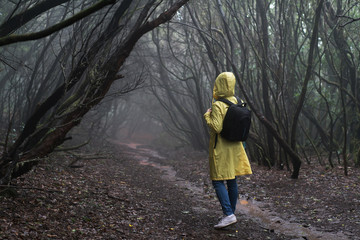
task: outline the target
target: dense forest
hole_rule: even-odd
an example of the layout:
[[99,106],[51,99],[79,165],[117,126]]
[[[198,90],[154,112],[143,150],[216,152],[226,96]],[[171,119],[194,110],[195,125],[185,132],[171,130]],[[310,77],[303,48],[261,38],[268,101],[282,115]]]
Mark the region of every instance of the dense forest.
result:
[[0,144],[2,152],[0,162],[0,185],[8,184],[11,180],[29,171],[45,156],[56,150],[80,146],[94,140],[109,138],[129,138],[137,134],[151,133],[149,129],[153,130],[158,138],[165,138],[175,146],[185,146],[202,151],[208,149],[208,130],[202,115],[211,104],[213,83],[217,75],[224,71],[232,71],[237,78],[236,94],[248,103],[253,115],[250,137],[246,144],[250,160],[258,164],[292,171],[292,178],[298,178],[301,164],[319,164],[330,168],[342,164],[346,176],[348,166],[360,166],[360,87],[359,74],[360,48],[359,44],[360,2],[353,0],[249,0],[245,1],[225,0],[178,0],[174,1],[114,0],[68,0],[54,1],[48,0],[10,1],[0,0]]

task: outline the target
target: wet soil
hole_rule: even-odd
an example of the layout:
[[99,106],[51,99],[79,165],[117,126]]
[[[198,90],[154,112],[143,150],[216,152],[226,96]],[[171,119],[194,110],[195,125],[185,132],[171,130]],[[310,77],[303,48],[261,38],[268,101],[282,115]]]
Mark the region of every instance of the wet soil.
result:
[[79,160],[74,169],[68,166],[74,159],[70,154],[54,155],[28,174],[12,183],[16,188],[17,196],[0,197],[0,239],[233,239],[360,239],[360,170],[350,168],[348,177],[343,176],[342,168],[327,170],[314,166],[304,166],[301,170],[301,177],[297,180],[291,180],[288,172],[267,169],[253,165],[253,175],[238,178],[240,197],[236,214],[238,219],[237,223],[223,230],[215,230],[213,226],[222,214],[208,176],[207,155],[203,153],[184,151],[158,152],[145,146],[112,141],[108,148],[102,152],[102,157],[86,160]]

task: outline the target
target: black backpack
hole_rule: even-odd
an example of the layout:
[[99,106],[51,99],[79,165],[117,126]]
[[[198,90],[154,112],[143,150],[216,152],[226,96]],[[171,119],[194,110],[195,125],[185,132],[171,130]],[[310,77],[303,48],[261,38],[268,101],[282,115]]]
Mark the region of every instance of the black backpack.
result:
[[251,111],[246,107],[246,103],[241,101],[238,97],[236,97],[239,103],[235,104],[230,101],[226,99],[217,99],[220,101],[226,103],[229,107],[225,115],[223,122],[223,128],[220,134],[222,137],[230,141],[244,141],[248,138],[251,121]]

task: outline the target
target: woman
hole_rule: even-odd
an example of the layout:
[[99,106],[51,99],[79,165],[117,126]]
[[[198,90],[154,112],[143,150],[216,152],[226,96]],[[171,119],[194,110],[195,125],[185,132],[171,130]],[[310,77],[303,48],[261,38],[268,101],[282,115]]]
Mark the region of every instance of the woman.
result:
[[[220,133],[222,129],[223,120],[228,109],[228,105],[220,101],[216,101],[217,99],[224,98],[234,103],[237,103],[237,99],[234,95],[236,82],[234,74],[230,72],[223,72],[216,78],[213,91],[214,102],[212,104],[212,108],[208,109],[204,116],[206,122],[210,129],[209,157],[210,175],[215,191],[225,216],[214,227],[218,229],[231,225],[237,221],[235,214],[236,205],[238,197],[238,191],[237,187],[236,176],[252,174],[250,164],[242,143],[243,142],[231,142],[221,137]],[[227,189],[225,186],[224,182],[226,179]]]

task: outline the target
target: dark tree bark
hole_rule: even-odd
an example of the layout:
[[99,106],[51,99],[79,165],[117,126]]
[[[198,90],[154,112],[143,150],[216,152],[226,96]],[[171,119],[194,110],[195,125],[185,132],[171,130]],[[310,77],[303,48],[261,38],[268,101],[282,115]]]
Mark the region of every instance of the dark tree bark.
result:
[[[144,22],[154,2],[148,2],[140,14],[134,27],[124,42],[118,45],[115,50],[107,60],[101,63],[93,73],[87,71],[85,76],[78,72],[70,74],[70,80],[58,87],[54,93],[42,104],[39,107],[26,123],[24,130],[10,150],[2,155],[0,162],[0,185],[8,184],[12,178],[19,176],[29,171],[32,167],[38,163],[40,157],[44,157],[65,141],[66,135],[74,126],[78,125],[85,114],[102,100],[108,91],[113,82],[117,79],[119,69],[122,66],[137,42],[143,35],[171,19],[180,7],[186,4],[190,0],[180,0],[175,2],[165,11],[151,21]],[[47,111],[57,103],[72,86],[83,76],[88,84],[84,94],[81,97],[81,104],[73,103],[66,108],[66,114],[61,108],[54,111],[54,117],[40,127],[37,124]],[[118,14],[113,20],[123,14],[127,8],[122,4],[130,4],[131,1],[123,1],[118,10]],[[80,69],[85,75],[85,70],[82,65],[84,59],[79,62]],[[106,36],[117,36],[112,32],[104,31]],[[118,21],[113,21],[112,23],[119,27]],[[97,49],[90,49],[90,55]],[[107,30],[115,30],[110,25]],[[105,38],[104,41],[111,41],[111,39]]]
[[[352,50],[349,45],[344,28],[347,24],[342,25],[342,27],[336,27],[339,23],[339,16],[343,11],[341,1],[337,1],[338,8],[336,13],[329,1],[325,5],[325,18],[326,22],[331,29],[333,29],[332,36],[336,50],[341,61],[340,71],[338,72],[334,71],[337,75],[339,83],[337,84],[341,95],[341,102],[345,101],[346,96],[350,97],[353,100],[348,104],[342,104],[344,113],[347,111],[351,112],[355,112],[358,114],[353,114],[354,118],[353,120],[348,119],[354,123],[347,126],[347,118],[344,114],[344,125],[341,127],[349,130],[353,140],[348,143],[350,151],[359,152],[360,147],[359,147],[358,143],[360,139],[360,119],[359,115],[360,111],[360,87],[356,64],[354,60],[356,58],[352,52]],[[346,152],[346,146],[342,150]],[[347,92],[351,90],[351,93]],[[343,140],[347,142],[347,139]]]
[[[318,35],[318,30],[320,19],[322,7],[324,0],[320,0],[316,9],[315,14],[315,19],[313,28],[308,57],[306,73],[302,87],[301,93],[298,102],[296,106],[291,129],[291,147],[293,151],[296,151],[296,135],[298,119],[305,101],[305,97],[307,92],[308,83],[311,77],[312,73],[313,63],[313,59],[314,51],[316,46]],[[298,173],[297,174],[293,174],[292,178],[297,178],[300,169],[301,163],[300,159],[293,159],[294,173]]]
[[69,1],[70,0],[56,0],[58,1],[50,0],[46,0],[37,4],[33,7],[26,10],[16,15],[11,17],[0,26],[0,38],[10,34],[15,31],[22,26],[42,13],[46,12],[50,9]]
[[315,14],[315,19],[313,28],[308,57],[306,73],[302,87],[301,93],[297,104],[296,105],[295,111],[292,123],[291,134],[291,146],[294,151],[296,151],[296,134],[298,119],[305,101],[305,97],[307,92],[308,83],[312,75],[313,63],[314,49],[315,51],[318,35],[318,29],[320,20],[321,12],[322,7],[324,0],[320,0],[316,9]]
[[[268,53],[269,43],[269,38],[267,17],[264,0],[257,0],[256,2],[259,16],[261,24],[260,23],[261,28],[260,32],[261,52],[261,57],[260,61],[261,71],[262,94],[265,113],[265,117],[271,124],[274,118],[272,113],[271,106],[273,104],[270,100],[269,93],[269,81],[267,71],[269,65],[267,60],[269,59]],[[270,166],[274,166],[276,161],[274,140],[272,135],[269,131],[266,133],[268,153],[270,160]]]
[[0,37],[0,46],[8,45],[13,43],[34,40],[38,39],[43,38],[66,27],[67,27],[84,18],[99,10],[107,5],[114,4],[116,0],[101,0],[96,4],[76,14],[68,19],[63,21],[48,28],[42,31],[37,32],[35,33],[31,33],[19,35],[11,35]]

